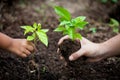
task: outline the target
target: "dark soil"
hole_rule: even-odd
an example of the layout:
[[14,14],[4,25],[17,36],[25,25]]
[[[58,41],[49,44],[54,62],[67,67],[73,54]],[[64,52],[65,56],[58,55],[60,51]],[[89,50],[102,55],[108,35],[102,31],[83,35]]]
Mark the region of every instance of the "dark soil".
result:
[[119,21],[120,23],[120,1],[110,10],[109,15],[110,17],[115,19]]
[[[33,68],[33,71],[30,67],[29,60],[30,60],[30,56],[26,58],[21,58],[5,50],[0,49],[0,80],[120,80],[120,61],[119,57],[112,57],[96,63],[87,63],[81,60],[82,59],[76,60],[74,64],[69,65],[65,65],[66,61],[64,60],[60,60],[60,54],[57,53],[57,43],[62,36],[60,33],[56,33],[52,31],[57,27],[58,23],[59,24],[58,20],[55,15],[51,6],[55,4],[64,6],[69,9],[72,13],[73,17],[82,15],[87,16],[87,19],[89,23],[85,29],[85,30],[79,32],[83,35],[83,36],[94,42],[102,42],[116,35],[117,34],[113,33],[111,27],[107,26],[109,25],[101,20],[109,19],[108,8],[111,8],[112,4],[105,6],[107,5],[97,2],[99,1],[85,0],[75,0],[77,1],[69,0],[55,0],[25,0],[12,0],[14,2],[10,2],[10,5],[6,2],[11,0],[0,0],[0,31],[14,38],[25,38],[24,34],[23,36],[23,30],[19,27],[22,25],[31,25],[35,22],[40,23],[42,24],[43,28],[48,28],[49,30],[48,34],[49,38],[49,45],[50,46],[46,47],[38,41],[37,45],[38,43],[37,48],[38,50],[35,55],[34,58],[37,67]],[[97,32],[93,34],[91,31],[88,30],[92,27],[93,27],[97,28]],[[84,7],[85,4],[88,7]],[[73,6],[70,5],[72,4]]]
[[65,40],[63,42],[59,47],[61,56],[63,56],[66,61],[69,61],[69,57],[71,54],[72,53],[77,51],[81,48],[81,44],[75,40],[76,41],[73,41],[69,39]]

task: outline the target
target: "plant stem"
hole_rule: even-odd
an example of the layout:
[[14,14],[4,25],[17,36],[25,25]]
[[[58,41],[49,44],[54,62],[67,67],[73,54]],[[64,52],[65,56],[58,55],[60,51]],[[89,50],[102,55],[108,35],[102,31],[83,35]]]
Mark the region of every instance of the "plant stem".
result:
[[[35,38],[33,42],[36,47],[37,44],[37,34],[35,32]],[[32,60],[34,60],[34,58],[35,50],[32,55]]]

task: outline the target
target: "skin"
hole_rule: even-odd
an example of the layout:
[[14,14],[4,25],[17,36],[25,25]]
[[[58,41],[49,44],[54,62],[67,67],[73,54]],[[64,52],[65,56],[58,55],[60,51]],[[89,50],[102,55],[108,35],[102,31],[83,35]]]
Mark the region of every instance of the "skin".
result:
[[[87,57],[87,61],[90,62],[96,62],[104,59],[110,57],[120,55],[120,34],[119,34],[114,37],[102,43],[96,43],[92,42],[87,39],[83,37],[82,40],[76,40],[81,43],[81,49],[80,49],[76,52],[72,53],[72,54],[69,58],[70,62],[71,61],[75,60],[83,56],[86,56]],[[63,41],[64,40],[70,38],[67,36],[62,37],[59,41],[58,44],[59,46]]]
[[32,50],[33,52],[35,47],[33,43],[28,41],[25,39],[15,39],[8,36],[2,33],[0,33],[0,48],[6,49],[6,50],[10,51],[16,55],[17,55],[24,58],[25,57],[26,57],[31,54]]

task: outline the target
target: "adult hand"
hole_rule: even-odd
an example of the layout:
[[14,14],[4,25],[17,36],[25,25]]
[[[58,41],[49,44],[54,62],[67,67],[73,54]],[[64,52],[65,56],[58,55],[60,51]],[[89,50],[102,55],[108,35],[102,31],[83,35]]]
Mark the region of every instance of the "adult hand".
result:
[[[70,62],[71,61],[75,60],[83,56],[86,56],[87,57],[87,61],[90,62],[94,62],[99,61],[107,57],[103,55],[105,55],[105,53],[102,47],[103,46],[102,43],[94,43],[83,37],[82,36],[82,40],[76,40],[81,43],[81,48],[77,51],[73,53],[72,54],[69,58]],[[59,40],[58,45],[60,45],[64,40],[69,38],[69,36],[65,36],[63,37]]]

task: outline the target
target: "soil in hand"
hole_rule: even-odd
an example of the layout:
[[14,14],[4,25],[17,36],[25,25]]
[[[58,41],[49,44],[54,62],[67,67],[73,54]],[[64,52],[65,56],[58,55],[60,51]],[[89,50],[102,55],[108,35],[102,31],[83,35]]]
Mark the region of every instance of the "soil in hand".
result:
[[74,40],[74,41],[70,39],[67,39],[63,41],[63,42],[59,47],[60,51],[60,55],[64,57],[65,60],[69,66],[72,66],[85,62],[85,57],[82,57],[77,60],[73,61],[69,61],[69,56],[73,53],[77,51],[81,48],[81,46],[80,42],[79,42],[76,40]]

